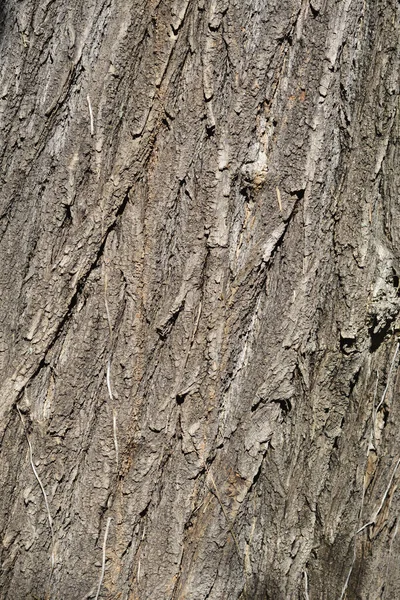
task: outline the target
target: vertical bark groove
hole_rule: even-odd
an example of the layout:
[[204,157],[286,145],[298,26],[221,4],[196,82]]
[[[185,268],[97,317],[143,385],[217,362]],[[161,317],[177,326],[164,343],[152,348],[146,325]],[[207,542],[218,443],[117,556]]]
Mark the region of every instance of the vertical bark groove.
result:
[[393,0],[291,0],[287,2],[250,0],[71,1],[8,0],[0,6],[0,103],[1,149],[0,237],[1,503],[1,598],[172,600],[387,599],[400,596],[398,569],[398,364],[400,248],[398,195],[399,85],[399,4]]

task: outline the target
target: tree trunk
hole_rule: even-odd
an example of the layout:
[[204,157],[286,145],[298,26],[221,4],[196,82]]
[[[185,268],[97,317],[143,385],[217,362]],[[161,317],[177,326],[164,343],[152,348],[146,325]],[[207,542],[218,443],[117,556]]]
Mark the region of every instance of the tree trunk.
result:
[[140,0],[120,1],[4,0],[0,10],[1,80],[1,353],[1,599],[239,600],[330,599],[400,599],[398,516],[400,497],[398,341],[400,302],[399,155],[399,3],[394,0]]

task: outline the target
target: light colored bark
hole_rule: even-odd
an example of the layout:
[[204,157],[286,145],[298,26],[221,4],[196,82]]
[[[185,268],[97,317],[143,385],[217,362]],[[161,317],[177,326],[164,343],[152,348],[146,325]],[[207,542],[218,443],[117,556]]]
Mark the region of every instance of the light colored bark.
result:
[[8,0],[0,10],[1,230],[0,362],[1,374],[1,598],[173,600],[386,599],[400,598],[398,518],[399,438],[398,366],[399,264],[399,4],[393,0],[298,1],[218,0],[68,2],[35,0]]

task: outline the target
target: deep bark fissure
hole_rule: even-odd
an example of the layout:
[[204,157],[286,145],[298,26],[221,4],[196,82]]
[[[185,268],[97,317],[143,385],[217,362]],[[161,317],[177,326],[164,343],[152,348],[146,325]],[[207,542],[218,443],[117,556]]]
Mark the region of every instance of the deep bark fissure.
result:
[[[395,598],[399,596],[397,516],[399,470],[396,336],[400,329],[398,172],[399,10],[397,2],[292,0],[288,3],[222,0],[123,4],[110,0],[98,4],[73,0],[66,11],[60,0],[28,2],[0,5],[0,39],[5,64],[0,76],[1,176],[0,368],[2,372],[1,554],[0,597],[18,599],[49,596],[52,600],[99,599],[216,600],[307,598]],[[39,487],[44,489],[54,529],[54,569],[50,568],[47,515]],[[17,410],[21,412],[34,456],[27,460]]]

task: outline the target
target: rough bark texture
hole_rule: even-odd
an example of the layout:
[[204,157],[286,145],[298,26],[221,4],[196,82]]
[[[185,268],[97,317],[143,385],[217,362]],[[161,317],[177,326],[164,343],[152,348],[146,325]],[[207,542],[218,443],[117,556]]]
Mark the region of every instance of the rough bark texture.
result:
[[399,153],[399,3],[395,0],[85,0],[4,0],[0,8],[1,230],[1,409],[1,599],[73,600],[87,598],[145,600],[400,599],[398,515],[400,470],[397,330],[400,307]]

